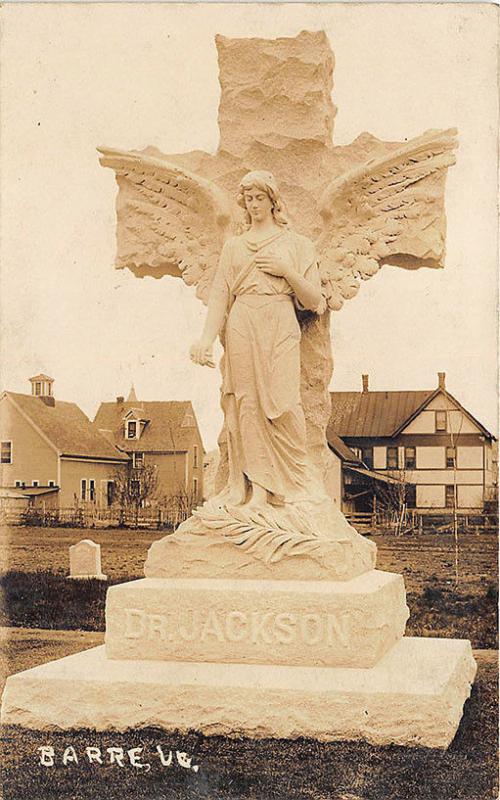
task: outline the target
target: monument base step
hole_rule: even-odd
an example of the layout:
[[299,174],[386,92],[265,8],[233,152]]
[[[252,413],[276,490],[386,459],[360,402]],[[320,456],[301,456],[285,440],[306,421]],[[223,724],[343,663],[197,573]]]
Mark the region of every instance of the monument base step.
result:
[[127,729],[154,726],[185,732],[194,729],[208,735],[286,738],[309,737],[322,741],[345,740],[365,740],[377,745],[394,744],[444,748],[450,744],[458,727],[476,669],[469,641],[408,637],[401,640],[372,669],[263,665],[107,660],[104,645],[8,677],[3,696],[1,722],[41,730],[85,728],[123,731]]

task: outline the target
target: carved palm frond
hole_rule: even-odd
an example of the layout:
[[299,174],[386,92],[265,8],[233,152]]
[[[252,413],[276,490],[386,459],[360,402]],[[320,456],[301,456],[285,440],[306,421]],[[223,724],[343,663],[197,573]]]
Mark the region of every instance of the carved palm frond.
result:
[[166,274],[181,276],[187,284],[197,286],[197,296],[206,303],[214,273],[224,241],[232,232],[233,224],[237,218],[237,206],[228,193],[215,184],[164,159],[138,152],[99,148],[101,165],[114,169],[119,189],[117,204],[117,266],[130,268],[137,276],[150,275],[160,277]]
[[317,243],[324,291],[329,307],[335,311],[358,292],[360,281],[372,277],[384,263],[410,268],[421,266],[442,266],[445,244],[444,183],[448,167],[455,163],[454,149],[457,145],[455,128],[444,131],[429,131],[384,155],[351,170],[330,183],[321,198],[320,207],[324,230]]
[[264,509],[250,509],[243,507],[218,508],[214,505],[211,510],[209,500],[200,511],[194,511],[193,516],[201,519],[205,527],[219,532],[229,541],[254,557],[269,564],[291,556],[307,555],[320,550],[324,544],[324,540],[311,528],[311,524],[304,513],[295,508],[287,509],[285,515],[282,509],[276,513],[269,505]]

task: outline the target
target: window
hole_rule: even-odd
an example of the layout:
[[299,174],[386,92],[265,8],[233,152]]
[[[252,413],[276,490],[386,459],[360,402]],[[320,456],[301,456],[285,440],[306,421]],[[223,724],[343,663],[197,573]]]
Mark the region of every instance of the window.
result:
[[371,469],[373,468],[373,447],[361,447],[361,459],[368,468]]
[[193,494],[195,499],[197,499],[198,495],[198,480],[195,476],[193,479]]
[[445,504],[446,508],[455,508],[455,493],[454,489],[455,489],[454,485],[445,485]]
[[416,469],[416,447],[405,447],[405,469]]
[[12,464],[12,443],[9,439],[9,441],[1,441],[1,454],[0,459],[2,464]]
[[16,480],[15,482],[15,486],[18,488],[20,488],[24,485],[23,484],[20,480]]
[[89,479],[89,499],[90,501],[94,501],[96,496],[95,487],[95,480],[93,479]]
[[412,484],[407,484],[405,488],[405,501],[408,508],[416,508],[416,485]]
[[192,414],[188,412],[185,416],[181,427],[194,427],[194,418]]
[[114,481],[108,481],[107,484],[107,503],[109,507],[113,504],[115,496],[115,485]]
[[55,487],[55,485],[56,485],[54,480],[49,480],[48,485],[50,487]]
[[86,499],[86,495],[87,483],[86,479],[82,479],[81,482],[81,500],[85,501]]
[[41,396],[42,392],[42,383],[40,382],[35,382],[35,395],[40,396]]
[[139,468],[144,466],[144,452],[133,452],[132,455],[132,464],[134,468]]
[[135,421],[128,421],[127,424],[127,438],[131,439],[136,438],[137,438],[137,422]]
[[34,487],[38,487],[39,485],[39,481],[37,480],[33,480],[32,482],[32,486]]
[[435,432],[444,432],[447,430],[447,426],[446,411],[435,411]]
[[194,444],[193,449],[193,468],[197,468],[198,466],[198,446]]
[[446,468],[454,468],[456,459],[456,451],[455,447],[449,446],[446,449]]
[[140,481],[136,479],[132,479],[130,484],[131,490],[131,494],[134,498],[138,498],[140,495]]
[[398,469],[398,447],[387,447],[387,469]]

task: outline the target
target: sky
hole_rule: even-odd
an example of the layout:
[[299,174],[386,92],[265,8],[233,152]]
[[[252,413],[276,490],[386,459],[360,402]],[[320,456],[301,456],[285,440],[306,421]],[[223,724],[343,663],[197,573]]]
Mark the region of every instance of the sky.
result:
[[497,433],[497,325],[498,311],[497,164],[497,8],[488,4],[391,5],[123,4],[25,4],[2,7],[0,202],[1,387],[12,391],[30,392],[29,377],[43,371],[53,377],[55,398],[76,402],[92,419],[100,403],[128,393],[133,382],[139,400],[192,399],[207,450],[214,447],[222,419],[219,407],[219,372],[189,363],[189,346],[201,333],[205,311],[191,289],[173,277],[136,279],[128,270],[114,270],[116,186],[113,173],[98,165],[97,145],[133,150],[153,145],[168,154],[198,149],[213,153],[217,147],[218,70],[214,36],[271,38],[296,35],[302,30],[326,30],[335,58],[333,99],[337,109],[333,143],[346,145],[364,131],[391,142],[415,136],[430,128],[458,127],[460,148],[446,185],[447,247],[445,269],[410,272],[386,266],[332,317],[332,338],[335,364],[332,390],[360,390],[362,373],[369,373],[372,390],[431,389],[437,385],[437,372],[447,372],[447,388],[491,431]]

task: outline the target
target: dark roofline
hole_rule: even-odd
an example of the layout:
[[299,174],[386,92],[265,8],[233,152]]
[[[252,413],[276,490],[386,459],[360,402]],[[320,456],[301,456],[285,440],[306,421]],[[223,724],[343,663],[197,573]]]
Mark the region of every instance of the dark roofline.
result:
[[327,443],[330,449],[338,456],[341,461],[347,465],[351,464],[356,465],[362,465],[364,462],[358,457],[356,455],[349,446],[344,442],[343,438],[334,433],[341,442],[343,448],[351,453],[352,458],[347,458],[343,449],[338,446],[338,444],[332,442],[330,438],[327,435]]
[[464,414],[473,424],[477,425],[486,437],[496,441],[496,437],[492,434],[471,414],[470,414],[454,396],[445,389],[437,387],[430,395],[407,419],[391,434],[393,437],[401,433],[404,428],[417,417],[434,398],[441,394],[448,398],[459,407],[459,408]]
[[117,451],[116,456],[97,456],[73,453],[62,452],[59,454],[61,458],[75,458],[83,460],[94,461],[109,461],[123,463],[128,460],[128,456],[125,458],[122,456],[120,451]]

